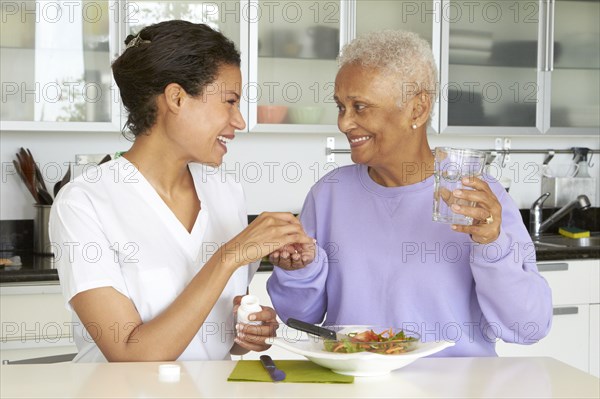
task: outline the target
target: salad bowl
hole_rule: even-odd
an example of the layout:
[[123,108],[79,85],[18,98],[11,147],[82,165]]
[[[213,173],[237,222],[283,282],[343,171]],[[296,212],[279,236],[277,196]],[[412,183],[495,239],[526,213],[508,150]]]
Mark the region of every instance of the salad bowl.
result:
[[[287,337],[276,337],[268,339],[267,343],[300,355],[317,364],[330,369],[336,373],[361,377],[368,376],[377,376],[384,375],[410,364],[419,358],[431,355],[454,345],[454,343],[445,341],[437,342],[421,342],[418,338],[418,334],[406,332],[406,339],[400,340],[391,340],[387,342],[376,343],[373,339],[368,339],[366,343],[372,349],[365,349],[363,344],[358,344],[354,341],[336,343],[321,337],[309,336],[302,339]],[[371,331],[379,332],[378,327],[366,326],[340,326],[337,333],[352,336]],[[392,329],[394,337],[399,330]],[[336,347],[341,350],[333,351]]]

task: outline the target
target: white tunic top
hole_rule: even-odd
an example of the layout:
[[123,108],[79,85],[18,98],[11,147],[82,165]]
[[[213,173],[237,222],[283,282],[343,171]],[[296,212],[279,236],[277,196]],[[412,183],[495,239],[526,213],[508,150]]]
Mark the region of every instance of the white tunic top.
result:
[[[189,164],[198,196],[201,202],[201,210],[191,232],[185,228],[135,166],[123,157],[88,170],[61,190],[54,203],[50,217],[50,238],[54,246],[55,257],[62,289],[69,309],[71,298],[80,292],[99,287],[112,287],[132,300],[144,323],[155,318],[177,297],[219,247],[239,233],[248,224],[242,186],[219,171],[199,164]],[[199,331],[178,360],[227,360],[235,335],[233,312],[233,297],[244,294],[259,262],[240,268],[234,273]],[[98,326],[90,325],[86,330],[74,313],[74,336],[79,352],[74,361],[106,361],[93,339],[96,334],[111,334],[120,340],[131,331],[132,326],[111,326],[110,331],[100,331]]]

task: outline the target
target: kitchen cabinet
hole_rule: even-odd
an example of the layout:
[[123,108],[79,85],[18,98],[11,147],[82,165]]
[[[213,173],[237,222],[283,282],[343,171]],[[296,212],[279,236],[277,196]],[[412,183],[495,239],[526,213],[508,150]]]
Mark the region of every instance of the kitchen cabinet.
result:
[[39,0],[23,2],[1,2],[2,32],[0,39],[0,72],[2,83],[1,129],[13,131],[101,131],[118,132],[126,119],[126,111],[122,109],[118,89],[112,75],[111,64],[125,49],[124,41],[128,34],[138,32],[143,26],[169,19],[181,19],[206,23],[234,40],[239,48],[241,40],[245,37],[240,28],[248,26],[240,18],[240,1],[223,0],[219,2],[185,1],[125,1],[115,0],[93,1],[89,0],[49,2]]
[[63,296],[58,282],[30,285],[9,285],[0,287],[0,312],[2,319],[0,334],[0,357],[2,361],[7,360],[11,361],[77,352],[72,332],[74,327],[71,314],[65,307]]
[[125,29],[128,34],[135,33],[144,26],[163,20],[177,18],[206,23],[224,34],[235,42],[242,55],[243,88],[240,108],[247,123],[246,130],[254,132],[337,132],[335,125],[336,108],[333,102],[333,80],[336,70],[336,59],[340,46],[340,17],[341,3],[337,1],[324,1],[307,2],[287,1],[275,2],[252,0],[218,2],[203,1],[135,1],[140,16],[135,23],[128,23]]
[[600,126],[600,94],[596,89],[600,84],[600,28],[596,18],[600,11],[600,2],[587,0],[518,0],[512,1],[428,0],[417,2],[390,0],[315,0],[310,2],[286,0],[276,2],[257,0],[188,1],[80,1],[2,2],[3,34],[0,43],[2,90],[2,130],[119,131],[125,118],[109,64],[123,51],[125,37],[154,22],[176,18],[205,23],[221,31],[236,43],[241,51],[243,80],[241,109],[249,132],[337,133],[337,109],[332,97],[337,69],[336,55],[341,47],[356,36],[372,30],[401,29],[414,31],[430,42],[439,68],[440,94],[433,113],[430,133],[515,135],[528,134],[598,134]]
[[552,327],[550,333],[538,343],[531,345],[521,345],[511,344],[499,341],[496,348],[499,356],[550,356],[599,377],[598,366],[600,355],[598,347],[599,335],[599,307],[598,300],[599,292],[600,260],[590,260],[539,262],[538,267],[542,275],[548,282],[552,290],[554,313]]
[[[528,0],[510,1],[430,0],[419,2],[383,0],[311,1],[296,7],[297,2],[285,1],[278,3],[282,11],[297,8],[296,16],[302,15],[292,25],[284,13],[274,12],[274,19],[260,18],[249,24],[249,87],[249,130],[257,132],[336,132],[336,109],[330,97],[337,68],[335,63],[304,56],[307,26],[317,22],[323,30],[336,30],[337,15],[334,11],[339,7],[340,47],[364,32],[385,29],[401,29],[414,31],[430,42],[439,68],[440,94],[428,133],[516,135],[527,134],[597,134],[600,127],[600,93],[589,88],[600,86],[600,29],[596,21],[600,8],[600,2],[585,0]],[[290,126],[290,116],[283,122],[261,123],[256,116],[265,105],[284,105],[290,109],[308,104],[320,106],[324,110],[318,126],[302,120]],[[298,83],[293,92],[303,94],[292,97],[278,90],[293,88]],[[250,4],[263,9],[267,2],[251,0]],[[331,9],[330,20],[316,10],[325,11]],[[319,87],[327,89],[323,98],[318,91]]]
[[[365,32],[384,29],[402,29],[414,31],[430,42],[440,71],[440,94],[428,133],[489,134],[515,135],[526,134],[597,134],[600,127],[600,93],[589,88],[600,86],[600,29],[595,18],[600,11],[600,2],[584,0],[531,0],[507,1],[431,0],[419,2],[408,2],[388,0],[350,0],[339,3],[340,46]],[[285,124],[262,124],[256,121],[254,104],[264,105],[265,97],[257,94],[248,97],[260,99],[249,103],[249,130],[259,132],[279,131],[320,132],[337,132],[335,109],[329,90],[323,99],[316,94],[312,100],[304,94],[313,94],[321,84],[333,89],[333,81],[337,69],[333,63],[305,60],[302,56],[278,58],[265,35],[270,28],[264,17],[257,23],[249,23],[249,83],[263,94],[270,92],[269,105],[285,103],[288,107],[312,101],[325,109],[321,127],[299,122],[302,126]],[[321,1],[303,5],[304,24],[317,14],[315,8],[338,7],[338,2]],[[300,84],[296,92],[304,91],[303,96],[292,99],[270,87],[276,83],[289,89],[290,77]],[[288,51],[301,53],[302,43],[291,38]],[[275,18],[289,30],[289,19],[275,13]],[[294,2],[282,2],[282,10]],[[250,1],[260,9],[262,2]],[[287,33],[276,31],[283,37]]]
[[349,2],[348,8],[355,7],[356,22],[349,32],[360,34],[368,31],[389,28],[415,31],[430,42],[440,71],[440,95],[430,131],[457,134],[492,134],[497,135],[546,134],[598,134],[600,126],[600,93],[592,88],[600,87],[600,28],[596,21],[600,10],[600,2],[585,0],[525,0],[505,1],[435,0],[412,2],[355,0]]
[[[350,14],[355,16],[355,26],[350,30],[353,34],[350,39],[372,31],[387,29],[396,30],[405,30],[414,32],[427,41],[432,47],[436,64],[440,65],[440,43],[441,24],[437,23],[438,19],[434,14],[440,10],[436,5],[436,1],[431,0],[418,2],[414,2],[391,0],[356,0],[356,11]],[[428,133],[439,133],[439,102],[437,102],[431,118],[431,123],[428,127]]]
[[2,100],[0,129],[5,130],[96,131],[118,131],[122,122],[118,96],[112,76],[110,65],[119,52],[118,29],[119,10],[114,1],[87,1],[55,1],[1,2],[0,14],[2,18],[0,41],[0,76],[2,83]]
[[336,58],[343,40],[347,37],[347,16],[343,15],[347,7],[347,1],[295,1],[287,0],[276,2],[249,0],[249,38],[246,49],[242,44],[242,54],[248,54],[248,86],[244,92],[248,105],[248,129],[252,132],[277,132],[336,133],[337,108],[333,99],[334,80],[337,69]]
[[600,26],[597,19],[600,14],[600,2],[596,1],[582,0],[576,1],[556,0],[555,5],[553,30],[555,47],[555,52],[550,74],[546,74],[550,89],[543,101],[550,106],[545,108],[544,121],[545,126],[550,126],[548,133],[555,134],[567,134],[575,132],[592,130],[597,136],[600,123],[600,92],[592,88],[600,88]]
[[590,305],[590,336],[589,340],[590,344],[589,346],[590,354],[589,369],[589,373],[596,376],[600,378],[600,304],[596,303],[597,304]]
[[440,129],[442,133],[481,134],[598,134],[600,123],[600,93],[592,88],[600,87],[600,29],[596,19],[600,11],[600,2],[584,0],[538,0],[504,1],[484,0],[480,2],[449,0],[441,3],[442,38],[441,59]]

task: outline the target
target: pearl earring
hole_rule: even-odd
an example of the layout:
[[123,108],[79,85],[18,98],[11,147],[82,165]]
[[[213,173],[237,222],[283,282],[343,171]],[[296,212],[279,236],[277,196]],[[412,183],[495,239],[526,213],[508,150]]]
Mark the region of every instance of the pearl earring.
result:
[[417,124],[413,124],[412,127],[413,130],[417,129]]

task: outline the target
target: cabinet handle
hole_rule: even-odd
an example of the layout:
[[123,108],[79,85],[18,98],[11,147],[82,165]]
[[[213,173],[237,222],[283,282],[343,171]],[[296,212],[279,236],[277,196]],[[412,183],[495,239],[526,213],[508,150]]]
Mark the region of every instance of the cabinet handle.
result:
[[555,0],[550,0],[549,3],[548,13],[547,15],[549,27],[548,30],[548,40],[547,44],[548,52],[547,51],[548,57],[548,69],[551,73],[554,69],[554,31],[555,9]]
[[539,264],[537,265],[539,273],[540,272],[563,271],[568,271],[568,263],[549,263],[547,264]]
[[554,36],[554,9],[555,4],[554,0],[544,0],[540,12],[544,16],[539,20],[543,20],[544,40],[543,46],[544,50],[543,57],[544,62],[543,69],[544,72],[548,72],[553,70]]
[[542,25],[541,28],[543,31],[543,43],[541,47],[542,55],[541,53],[542,64],[541,69],[543,73],[548,71],[548,39],[549,34],[548,13],[548,4],[549,0],[544,0],[540,3],[540,7],[539,11],[540,15],[539,22]]
[[557,316],[558,315],[569,315],[578,314],[578,307],[560,307],[556,308],[553,308],[553,315]]

